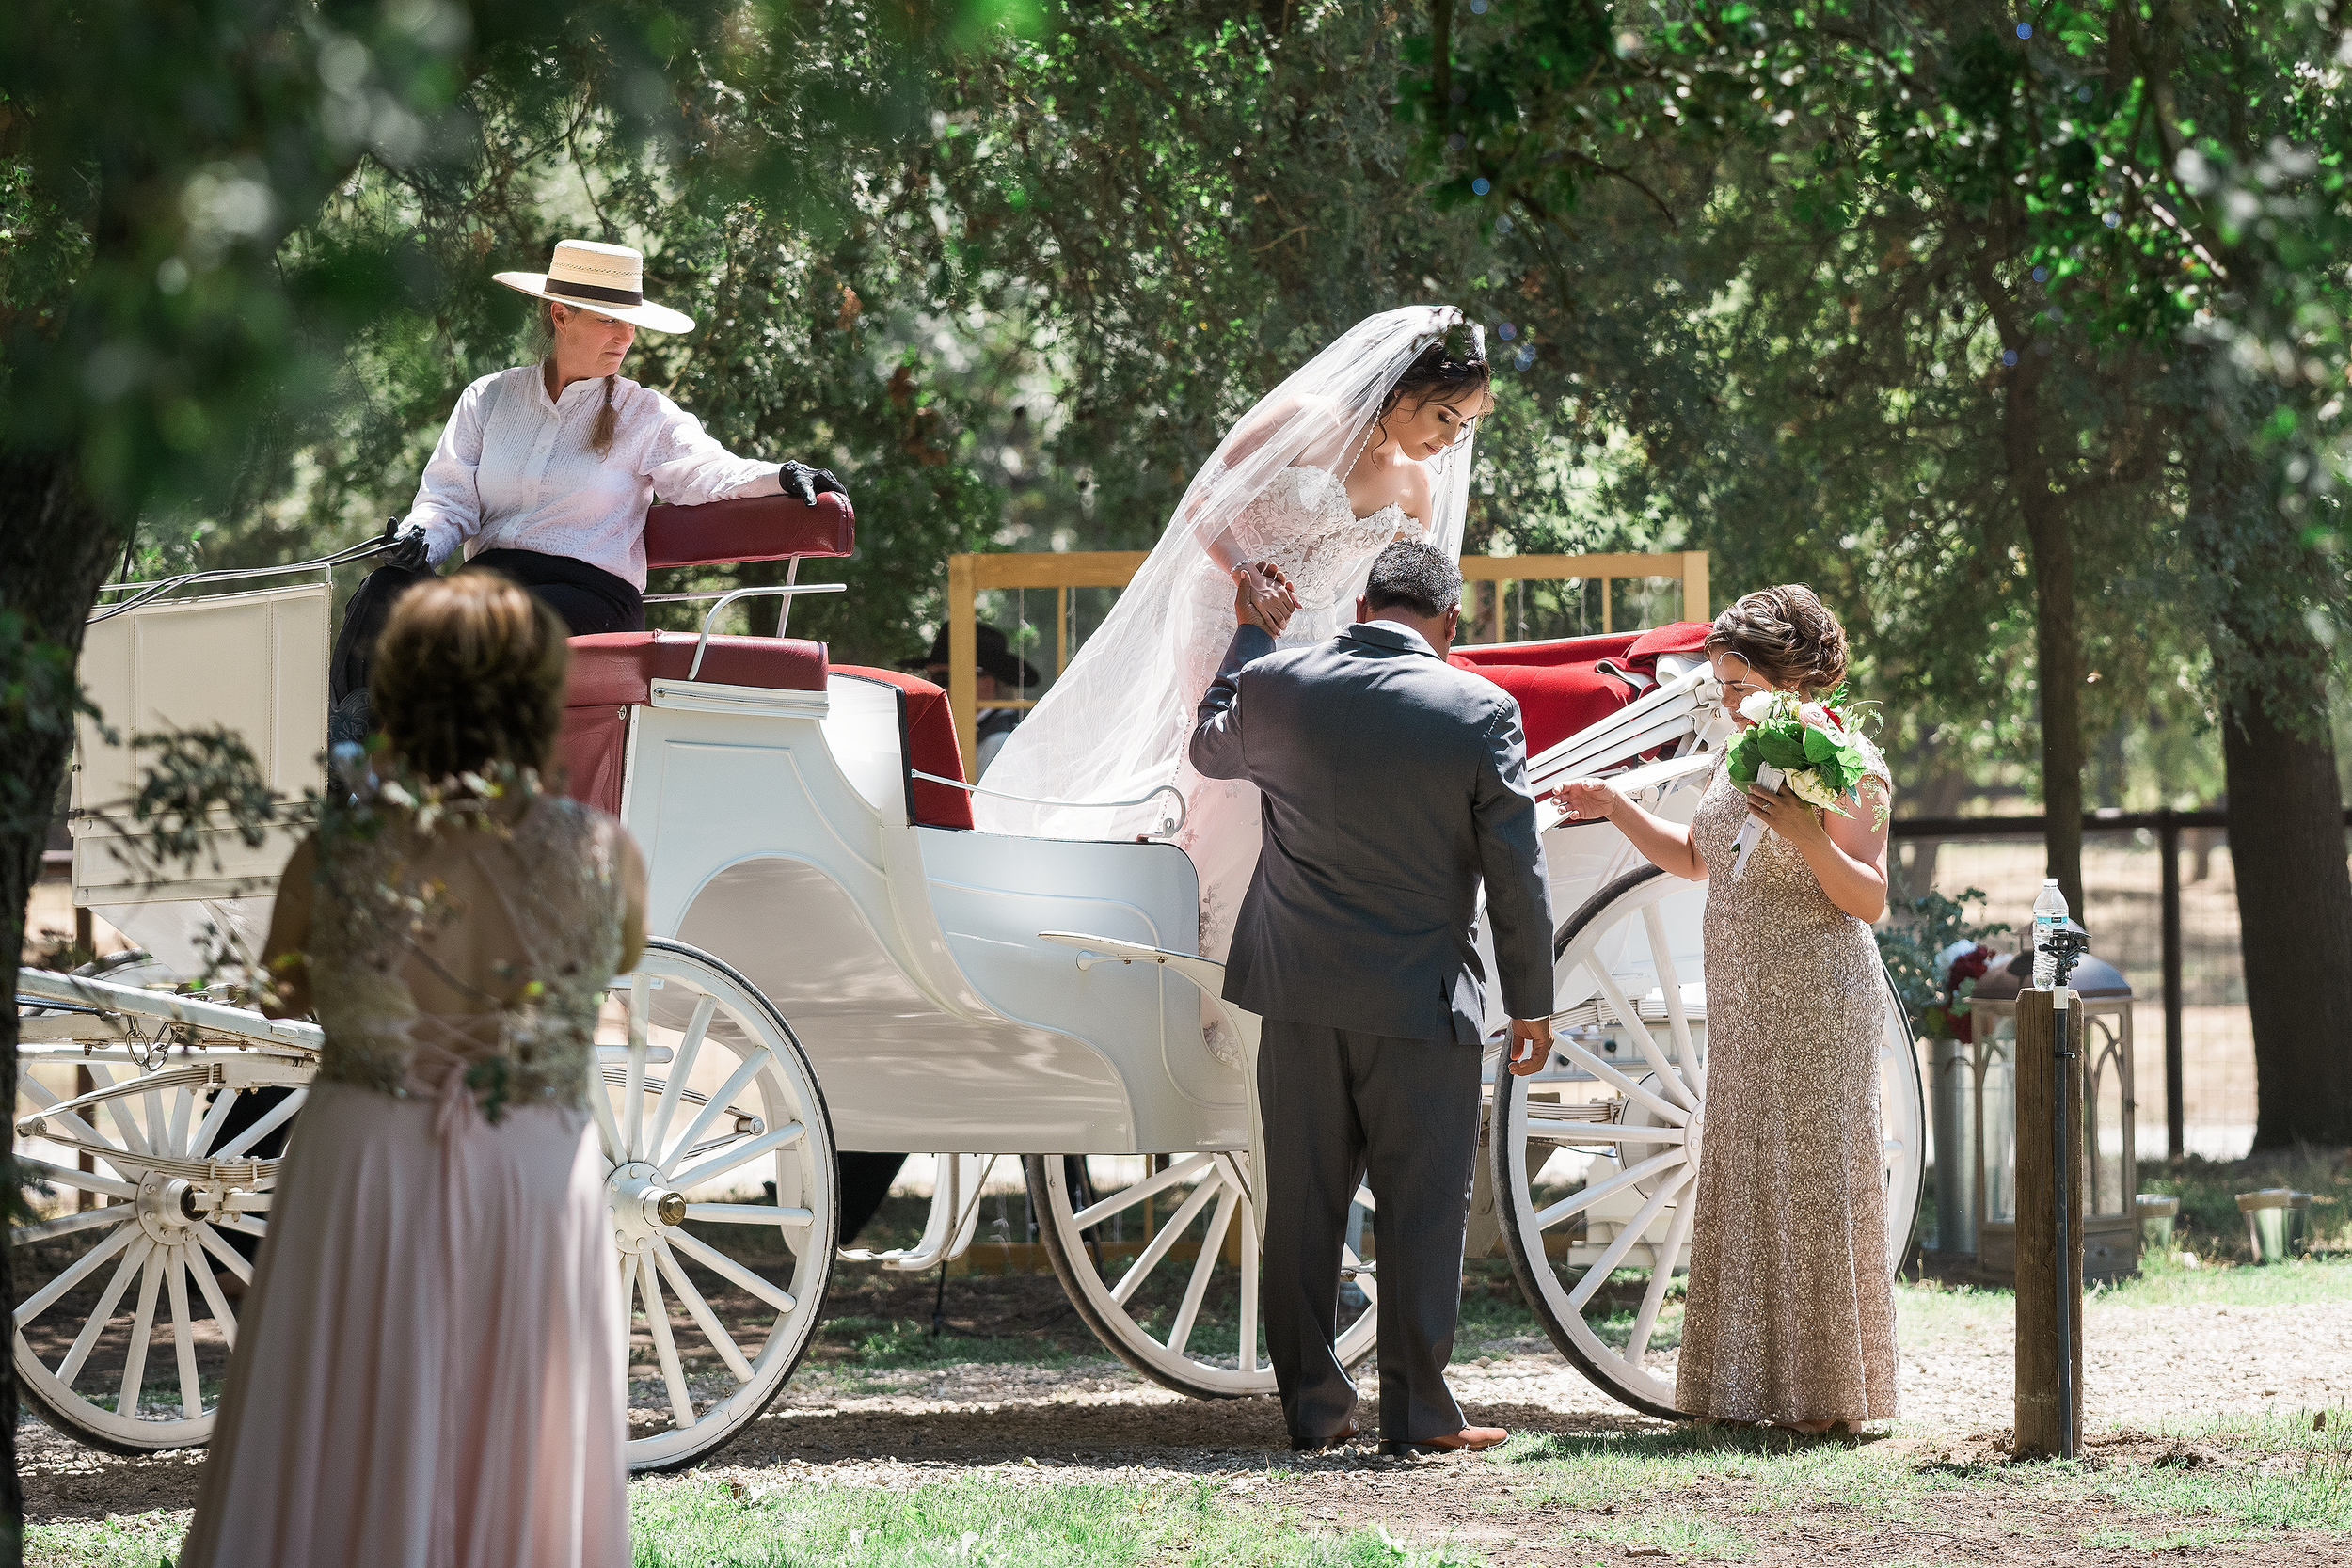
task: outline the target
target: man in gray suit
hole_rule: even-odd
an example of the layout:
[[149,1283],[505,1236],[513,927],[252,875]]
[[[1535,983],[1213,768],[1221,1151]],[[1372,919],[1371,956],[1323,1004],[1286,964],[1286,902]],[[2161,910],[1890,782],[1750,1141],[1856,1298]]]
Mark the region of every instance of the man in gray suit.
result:
[[1483,988],[1473,927],[1482,879],[1519,1071],[1549,1055],[1553,925],[1518,707],[1497,686],[1444,661],[1458,619],[1460,572],[1439,550],[1411,540],[1391,545],[1375,561],[1354,625],[1324,644],[1282,651],[1245,601],[1224,664],[1200,706],[1190,759],[1206,777],[1251,780],[1263,793],[1262,854],[1237,918],[1223,995],[1263,1019],[1258,1084],[1268,1147],[1263,1313],[1293,1447],[1309,1449],[1354,1436],[1355,1386],[1333,1354],[1343,1235],[1353,1196],[1367,1175],[1376,1201],[1380,1425],[1383,1451],[1480,1449],[1503,1441],[1501,1429],[1468,1427],[1443,1378],[1455,1330],[1481,1087]]

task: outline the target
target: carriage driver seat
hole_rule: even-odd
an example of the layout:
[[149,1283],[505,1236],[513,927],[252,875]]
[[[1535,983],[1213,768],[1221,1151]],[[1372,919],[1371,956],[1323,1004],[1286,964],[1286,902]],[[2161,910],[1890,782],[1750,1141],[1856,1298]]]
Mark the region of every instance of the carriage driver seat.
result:
[[[649,701],[654,680],[684,681],[692,663],[697,633],[656,632],[591,635],[570,639],[572,657],[559,752],[568,795],[617,816],[621,803],[628,709]],[[854,515],[845,498],[828,493],[811,509],[795,497],[773,496],[685,507],[657,506],[647,514],[645,542],[648,568],[736,563],[813,557],[847,558],[854,547]],[[851,678],[897,688],[902,719],[901,760],[913,769],[961,780],[965,777],[946,692],[931,683],[892,671],[829,665],[826,644],[810,640],[712,635],[697,678],[720,684],[823,692],[832,678]],[[968,794],[909,778],[913,819],[924,825],[968,829],[973,825]]]

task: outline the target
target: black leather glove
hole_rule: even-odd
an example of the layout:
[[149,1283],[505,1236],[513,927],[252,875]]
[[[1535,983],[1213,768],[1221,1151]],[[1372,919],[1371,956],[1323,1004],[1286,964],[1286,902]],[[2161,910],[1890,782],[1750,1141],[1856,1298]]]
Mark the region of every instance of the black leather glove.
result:
[[830,470],[812,468],[794,461],[787,460],[781,465],[780,481],[785,493],[798,493],[806,505],[813,507],[818,493],[834,493],[848,497],[848,490]]
[[385,544],[376,556],[377,564],[411,571],[421,571],[428,565],[428,546],[424,526],[414,524],[403,525],[394,519],[388,521],[384,534]]

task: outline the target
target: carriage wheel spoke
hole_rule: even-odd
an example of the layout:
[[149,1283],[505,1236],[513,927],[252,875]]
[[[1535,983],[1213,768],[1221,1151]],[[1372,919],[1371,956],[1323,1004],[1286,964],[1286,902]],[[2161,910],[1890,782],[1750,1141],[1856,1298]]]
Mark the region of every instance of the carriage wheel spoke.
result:
[[676,1430],[689,1430],[696,1423],[693,1403],[675,1340],[653,1259],[641,1253],[637,1259],[640,1285],[649,1328],[666,1386]]
[[1240,1369],[1246,1375],[1259,1370],[1257,1347],[1260,1297],[1260,1243],[1253,1203],[1245,1198],[1239,1206],[1240,1242],[1240,1322],[1238,1330]]
[[1213,1174],[1204,1178],[1178,1209],[1163,1225],[1110,1292],[1113,1304],[1123,1308],[1132,1296],[1223,1185],[1221,1179]]
[[196,1419],[202,1415],[202,1402],[184,1267],[186,1259],[183,1247],[168,1248],[165,1265],[173,1326],[183,1419]]
[[668,1130],[716,1009],[716,999],[706,993],[697,999],[691,1019],[672,1057],[664,1085],[644,1140],[644,1152],[655,1155],[663,1148]]
[[1597,959],[1588,959],[1583,967],[1595,976],[1610,1006],[1652,1069],[1668,1097],[1686,1113],[1694,1103],[1693,1098],[1661,1051],[1635,1006],[1605,966]]
[[219,1288],[213,1269],[199,1247],[188,1247],[186,1251],[188,1267],[198,1283],[200,1291],[228,1349],[232,1353],[235,1347],[236,1324],[234,1314]]
[[698,1290],[694,1287],[665,1241],[656,1237],[653,1252],[661,1273],[707,1341],[720,1355],[739,1383],[750,1383],[755,1375],[754,1369]]
[[791,1294],[683,1230],[675,1230],[669,1233],[670,1243],[712,1271],[777,1308],[780,1313],[788,1314],[797,1308],[797,1301]]
[[117,1233],[100,1243],[54,1278],[39,1291],[18,1305],[13,1314],[13,1323],[19,1330],[36,1319],[53,1304],[103,1264],[105,1260],[145,1233],[130,1220],[126,1212]]
[[189,1088],[182,1087],[174,1092],[171,1111],[168,1120],[168,1146],[172,1150],[183,1151],[186,1148],[191,1111],[196,1101],[196,1096]]
[[650,1048],[648,1026],[650,977],[641,973],[631,977],[628,1002],[626,1006],[627,1057],[622,1091],[623,1123],[621,1142],[625,1159],[632,1162],[644,1155],[641,1140],[644,1131],[644,1088]]
[[1637,1183],[1657,1177],[1679,1164],[1687,1165],[1687,1156],[1681,1148],[1671,1148],[1598,1182],[1590,1184],[1535,1213],[1535,1229],[1545,1230],[1583,1212],[1590,1205]]
[[796,1121],[728,1148],[670,1180],[678,1191],[691,1191],[760,1156],[801,1140],[805,1134],[805,1127]]
[[125,1221],[126,1213],[122,1206],[113,1205],[62,1215],[57,1218],[14,1228],[11,1233],[11,1244],[18,1247]]
[[241,1096],[241,1091],[223,1086],[216,1092],[187,1149],[188,1157],[200,1159],[205,1157]]
[[1689,1019],[1663,920],[1656,901],[1644,907],[1645,925],[1678,1065],[1698,1102],[1705,1095],[1705,1066],[1691,1030]]
[[1111,1196],[1093,1203],[1073,1216],[1072,1228],[1083,1231],[1207,1168],[1212,1163],[1213,1155],[1199,1154],[1178,1163]]
[[[1375,1273],[1360,1273],[1352,1275],[1353,1283],[1371,1306],[1377,1307],[1377,1278]],[[1343,1244],[1343,1269],[1361,1269],[1364,1262],[1356,1250]]]
[[1570,1307],[1580,1313],[1628,1253],[1648,1230],[1674,1195],[1691,1181],[1693,1173],[1686,1166],[1662,1181],[1631,1221],[1623,1226],[1607,1249],[1571,1291],[1568,1297]]
[[1628,1360],[1639,1365],[1644,1359],[1676,1265],[1692,1230],[1696,1196],[1694,1188],[1685,1199],[1677,1203],[1663,1244],[1653,1247],[1654,1260],[1652,1277],[1642,1301],[1625,1353]]
[[56,1371],[59,1381],[71,1388],[82,1368],[105,1328],[135,1275],[138,1275],[155,1243],[141,1230],[136,1235],[76,1339]]
[[1680,1126],[1688,1124],[1689,1112],[1639,1084],[1577,1042],[1555,1036],[1554,1048],[1577,1066],[1591,1073],[1630,1100],[1640,1102],[1670,1125]]
[[146,1364],[150,1348],[166,1249],[151,1245],[145,1259],[130,1340],[116,1403],[116,1415],[136,1419]]
[[687,1219],[720,1223],[747,1224],[804,1228],[813,1224],[814,1214],[809,1209],[758,1204],[690,1203],[685,1211]]
[[1178,1312],[1167,1342],[1171,1353],[1181,1355],[1185,1353],[1208,1284],[1216,1270],[1240,1198],[1240,1191],[1229,1183],[1222,1183],[1217,1205],[1205,1232]]
[[612,1165],[628,1164],[629,1158],[623,1143],[621,1132],[612,1111],[610,1091],[599,1075],[590,1083],[589,1106],[609,1163]]
[[211,1157],[216,1160],[227,1161],[235,1159],[293,1117],[308,1099],[309,1086],[298,1086],[251,1126],[246,1129]]
[[736,1070],[704,1106],[675,1145],[667,1158],[653,1161],[666,1180],[686,1151],[696,1147],[702,1134],[758,1073],[774,1061],[773,1052],[764,1047],[742,1061]]
[[199,1220],[194,1228],[199,1241],[205,1250],[220,1260],[240,1280],[249,1286],[253,1278],[253,1267],[240,1253],[229,1246],[211,1224]]

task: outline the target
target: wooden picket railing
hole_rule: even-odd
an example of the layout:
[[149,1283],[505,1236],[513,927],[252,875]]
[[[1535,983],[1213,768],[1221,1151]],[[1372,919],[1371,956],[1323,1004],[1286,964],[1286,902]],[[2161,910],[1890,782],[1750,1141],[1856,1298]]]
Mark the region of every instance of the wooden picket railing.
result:
[[[1146,559],[1146,552],[1035,552],[954,554],[948,560],[949,693],[963,757],[976,755],[977,717],[980,707],[1028,708],[1038,700],[1024,697],[978,699],[977,664],[977,594],[992,590],[1053,590],[1056,596],[1054,674],[1059,676],[1072,656],[1070,595],[1072,589],[1126,587]],[[1504,641],[1506,589],[1513,583],[1667,578],[1680,584],[1684,619],[1709,619],[1708,553],[1703,550],[1647,554],[1627,553],[1583,556],[1466,556],[1459,560],[1465,581],[1465,642],[1473,627],[1488,628],[1487,642]],[[1600,596],[1602,632],[1613,631],[1612,596],[1605,587]]]

